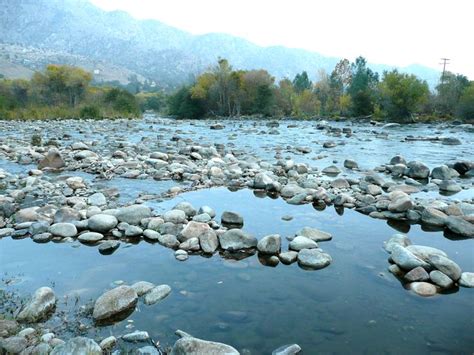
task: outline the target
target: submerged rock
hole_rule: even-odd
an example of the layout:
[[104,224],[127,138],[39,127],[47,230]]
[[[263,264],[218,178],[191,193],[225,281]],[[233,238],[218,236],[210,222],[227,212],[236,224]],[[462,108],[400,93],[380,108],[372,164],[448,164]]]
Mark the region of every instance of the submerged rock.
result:
[[285,345],[278,348],[272,352],[272,355],[295,355],[300,353],[302,349],[301,348],[298,344],[293,344],[289,345]]
[[148,305],[152,305],[165,298],[171,293],[171,287],[167,285],[160,285],[155,287],[150,290],[145,294],[144,303]]
[[96,342],[91,339],[83,337],[76,337],[69,340],[63,344],[58,345],[51,351],[50,355],[62,355],[66,354],[75,355],[85,355],[83,354],[92,355],[102,355],[102,350],[100,346]]

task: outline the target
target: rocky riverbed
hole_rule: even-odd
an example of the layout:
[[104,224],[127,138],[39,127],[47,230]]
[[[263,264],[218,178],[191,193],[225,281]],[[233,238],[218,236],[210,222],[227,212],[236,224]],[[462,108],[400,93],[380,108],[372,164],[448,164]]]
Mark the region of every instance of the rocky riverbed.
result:
[[[474,329],[472,321],[473,254],[474,220],[474,128],[470,125],[404,126],[346,122],[256,121],[177,121],[148,115],[141,120],[99,121],[0,122],[0,255],[5,275],[3,311],[7,317],[0,325],[3,349],[10,352],[37,353],[67,353],[74,347],[119,353],[208,353],[215,347],[217,353],[295,353],[319,348],[334,351],[378,349],[470,352],[468,336],[446,344],[452,320],[462,328]],[[369,319],[362,321],[356,309],[371,299],[378,304],[386,296],[391,304],[374,306]],[[384,332],[400,332],[422,332],[425,342],[403,336],[375,341]],[[440,314],[463,314],[459,320],[447,315],[444,325],[430,319],[434,306]],[[401,303],[408,314],[418,313],[416,321],[396,311]],[[351,321],[347,324],[337,320],[343,314]],[[447,333],[438,340],[440,328]],[[382,247],[384,241],[390,264]]]

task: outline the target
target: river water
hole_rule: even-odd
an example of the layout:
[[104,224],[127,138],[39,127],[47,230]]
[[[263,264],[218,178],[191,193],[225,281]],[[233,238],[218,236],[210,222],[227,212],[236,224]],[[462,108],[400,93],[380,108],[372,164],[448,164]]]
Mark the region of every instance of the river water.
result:
[[[98,338],[111,334],[118,336],[135,330],[147,330],[152,338],[165,345],[175,343],[175,329],[181,329],[197,337],[230,344],[243,353],[267,354],[283,344],[298,343],[306,354],[362,353],[371,354],[471,354],[474,350],[474,289],[461,288],[430,298],[422,298],[409,291],[388,271],[388,255],[383,249],[383,242],[399,231],[405,232],[414,244],[427,245],[441,249],[465,271],[474,271],[474,240],[450,240],[440,231],[425,231],[418,225],[401,225],[373,219],[351,210],[337,211],[331,206],[320,212],[311,205],[296,206],[245,189],[233,192],[224,187],[181,193],[172,200],[146,202],[158,212],[169,210],[178,202],[187,201],[195,206],[210,205],[220,215],[225,209],[239,212],[245,219],[244,229],[258,238],[277,233],[284,239],[305,226],[314,227],[332,234],[333,240],[320,243],[320,247],[332,256],[333,262],[329,267],[316,271],[302,270],[297,264],[268,267],[256,255],[237,261],[227,259],[217,254],[210,258],[191,256],[185,263],[175,260],[173,251],[144,241],[122,246],[112,255],[101,255],[96,248],[76,243],[35,243],[30,239],[0,238],[0,268],[3,277],[15,280],[7,288],[26,295],[43,286],[52,286],[61,301],[57,307],[71,318],[73,310],[95,299],[120,280],[128,284],[143,280],[172,286],[172,294],[152,307],[139,303],[137,310],[125,320],[114,325],[86,331],[87,335]],[[226,122],[223,130],[209,131],[209,122],[178,122],[159,120],[134,123],[128,139],[132,142],[171,133],[209,143],[234,144],[236,149],[249,150],[272,161],[276,149],[298,161],[321,168],[349,157],[357,160],[363,169],[388,162],[395,153],[425,162],[431,168],[458,158],[473,159],[474,134],[455,127],[437,134],[438,127],[417,125],[384,130],[361,124],[352,127],[358,138],[329,138],[311,122],[290,122],[295,128],[280,125],[280,135],[269,135],[265,124],[253,122]],[[117,178],[106,183],[122,191],[121,203],[134,199],[142,192],[159,193],[179,184],[172,181],[133,180]],[[437,142],[422,141],[400,142],[407,136],[457,136],[464,144],[457,146],[444,146]],[[32,168],[0,160],[0,169],[19,174]],[[329,139],[345,143],[329,150],[321,148],[321,143]],[[448,198],[460,199],[473,198],[473,188]],[[312,147],[312,154],[302,155],[294,150],[295,145]],[[99,132],[77,133],[82,139],[94,139]],[[2,139],[9,140],[15,133],[2,131]],[[281,220],[284,215],[292,215],[292,221]],[[59,320],[54,318],[47,322],[53,327]],[[284,240],[281,250],[286,250],[288,241]],[[108,149],[104,143],[96,149]],[[348,124],[336,123],[342,128]],[[320,154],[326,157],[313,159]]]

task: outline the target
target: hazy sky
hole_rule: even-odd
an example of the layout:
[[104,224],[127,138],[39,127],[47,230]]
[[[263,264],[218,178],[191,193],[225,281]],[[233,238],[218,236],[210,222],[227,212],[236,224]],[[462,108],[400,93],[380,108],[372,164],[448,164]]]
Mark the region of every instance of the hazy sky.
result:
[[90,0],[95,4],[106,10],[123,10],[140,19],[154,19],[195,34],[201,34],[211,32],[222,32],[242,37],[260,45],[281,45],[312,50],[328,56],[345,57],[352,60],[359,55],[365,56],[370,62],[402,66],[417,63],[440,69],[440,58],[446,57],[451,59],[448,69],[454,72],[460,72],[474,79],[474,53],[473,40],[474,0],[330,0],[323,1],[309,0]]

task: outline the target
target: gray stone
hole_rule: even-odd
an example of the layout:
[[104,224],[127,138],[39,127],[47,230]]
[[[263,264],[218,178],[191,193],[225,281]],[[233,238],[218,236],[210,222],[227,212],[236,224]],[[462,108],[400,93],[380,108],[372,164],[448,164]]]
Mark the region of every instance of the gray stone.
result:
[[436,248],[426,246],[416,245],[410,245],[406,246],[407,251],[408,250],[416,256],[421,259],[427,262],[429,261],[430,256],[435,255],[439,255],[447,257],[446,253]]
[[160,236],[158,238],[158,242],[162,245],[169,248],[176,248],[178,247],[180,243],[176,237],[177,236],[175,236],[171,234],[160,234]]
[[280,235],[276,234],[272,235],[271,235],[263,237],[262,239],[258,241],[257,246],[258,251],[263,254],[268,254],[272,255],[277,254],[280,252],[281,246],[281,239]]
[[429,264],[421,259],[419,258],[403,246],[395,244],[392,248],[391,258],[399,267],[403,269],[408,271],[420,266],[426,269],[429,269]]
[[49,228],[49,232],[55,236],[64,237],[62,238],[69,237],[73,237],[77,235],[77,229],[75,225],[71,223],[58,223],[51,225]]
[[425,282],[414,282],[409,285],[410,289],[416,293],[417,294],[424,297],[428,297],[436,295],[437,291],[436,287],[433,285],[429,283]]
[[149,335],[148,332],[144,331],[138,331],[138,330],[131,333],[123,335],[122,338],[124,341],[129,342],[134,342],[145,341],[149,339]]
[[417,161],[412,161],[407,164],[408,171],[407,172],[407,176],[417,179],[424,179],[428,178],[430,174],[430,170],[424,163]]
[[239,352],[234,348],[228,345],[221,343],[209,341],[204,340],[192,337],[186,334],[187,335],[176,341],[171,351],[171,355],[235,355],[239,355]]
[[390,165],[402,164],[406,165],[407,164],[406,160],[403,156],[399,155],[397,155],[390,159]]
[[87,232],[78,236],[78,240],[85,243],[94,243],[104,238],[104,237],[101,233],[93,232]]
[[112,252],[120,247],[120,242],[115,240],[107,240],[99,245],[98,250],[99,248],[99,252],[106,253]]
[[32,298],[25,306],[22,310],[17,317],[17,321],[28,322],[37,322],[41,320],[47,316],[55,307],[56,303],[56,298],[54,293],[52,289],[48,287],[42,287],[36,290]]
[[181,224],[175,224],[170,222],[166,222],[162,224],[161,224],[158,229],[159,233],[163,235],[167,234],[171,234],[176,236],[179,235],[183,228],[183,225]]
[[298,254],[298,252],[294,251],[289,251],[281,253],[280,253],[278,257],[282,263],[288,265],[293,263],[297,260]]
[[390,202],[389,207],[388,205],[388,210],[392,212],[404,212],[413,208],[414,205],[411,199],[408,195],[404,195],[406,196],[401,196],[398,198]]
[[72,222],[81,220],[81,214],[77,211],[71,208],[67,207],[62,207],[55,213],[54,218],[54,223],[72,223]]
[[134,354],[137,355],[160,355],[163,354],[159,352],[155,347],[151,346],[145,346],[135,350]]
[[59,169],[65,166],[65,163],[58,149],[54,148],[51,148],[46,155],[39,163],[37,168],[41,170],[46,168],[53,169]]
[[195,216],[197,212],[195,208],[188,202],[179,202],[175,207],[174,205],[173,210],[181,210],[185,213],[187,218]]
[[134,283],[131,287],[134,289],[138,296],[139,297],[143,296],[144,295],[155,287],[155,286],[153,283],[145,281],[141,281]]
[[151,217],[151,210],[149,207],[142,205],[131,205],[133,206],[124,207],[119,209],[116,215],[117,219],[121,222],[125,222],[134,225],[138,225],[142,219]]
[[125,230],[125,237],[138,237],[142,235],[143,234],[143,230],[141,227],[133,225],[128,225]]
[[283,198],[291,198],[297,195],[301,194],[305,192],[305,189],[301,188],[299,185],[292,183],[291,183],[282,187],[280,193]]
[[256,247],[258,242],[256,238],[246,233],[239,229],[231,229],[218,236],[220,244],[223,250],[228,250],[233,251],[243,249],[252,248]]
[[13,234],[15,231],[15,229],[13,228],[3,228],[1,229],[0,230],[0,238],[2,238],[13,235]]
[[431,179],[447,180],[451,179],[454,175],[453,176],[453,171],[457,174],[456,170],[451,169],[445,165],[441,165],[443,166],[436,167],[432,170],[431,175]]
[[199,239],[197,238],[190,238],[183,242],[179,245],[179,249],[182,249],[188,251],[199,251],[200,249]]
[[406,280],[411,282],[418,281],[426,281],[430,279],[430,276],[425,269],[420,266],[419,266],[406,273],[404,277]]
[[179,261],[184,261],[188,259],[188,253],[184,250],[183,250],[180,249],[175,252],[175,258]]
[[463,272],[458,282],[460,286],[471,288],[474,288],[474,273],[472,272]]
[[93,317],[96,321],[100,321],[108,319],[120,314],[121,313],[130,309],[134,308],[138,300],[138,296],[135,290],[131,287],[123,285],[106,292],[96,300],[93,311]]
[[212,218],[214,218],[216,215],[215,210],[208,206],[203,206],[199,208],[198,214],[208,213],[207,214]]
[[345,168],[350,169],[358,169],[358,163],[355,161],[350,159],[346,159],[343,164]]
[[471,223],[467,221],[461,217],[453,216],[449,216],[446,220],[446,225],[449,230],[459,235],[464,237],[473,238],[474,236],[474,224]]
[[154,230],[151,229],[147,229],[143,231],[143,236],[150,240],[154,241],[158,241],[161,235],[160,234],[160,233]]
[[163,218],[165,222],[169,222],[175,224],[182,224],[186,222],[187,220],[185,212],[181,210],[171,210],[166,212],[163,216]]
[[323,169],[322,172],[323,174],[332,175],[337,175],[341,173],[341,170],[336,166],[334,164]]
[[313,269],[321,269],[329,265],[333,261],[330,255],[321,251],[317,249],[303,249],[299,251],[297,260],[298,260],[299,265],[305,267]]
[[203,223],[192,221],[190,221],[183,229],[180,233],[178,237],[179,241],[184,241],[192,238],[196,238],[200,239],[201,235],[208,233],[211,229],[209,225],[207,223]]
[[454,284],[453,280],[439,270],[434,270],[430,272],[429,276],[432,282],[440,287],[444,289],[448,289],[454,286]]
[[318,248],[318,244],[314,241],[313,240],[303,236],[296,236],[289,244],[289,248],[290,250],[299,251],[303,249],[311,249]]
[[461,186],[457,185],[455,181],[451,180],[443,180],[438,186],[440,191],[451,192],[458,192],[462,190]]
[[267,174],[263,173],[258,173],[255,177],[253,183],[253,188],[256,189],[266,189],[267,186],[273,183],[273,179],[268,176]]
[[3,337],[7,337],[11,335],[17,334],[17,332],[19,329],[19,324],[15,320],[1,319],[0,320],[0,338]]
[[211,254],[215,252],[219,246],[219,241],[216,233],[214,230],[210,229],[205,233],[200,235],[199,237],[199,241],[202,251],[205,253]]
[[431,255],[428,261],[434,268],[440,271],[455,281],[459,280],[462,272],[460,267],[453,261],[444,256],[440,255]]
[[399,245],[403,247],[409,246],[411,243],[410,239],[405,235],[401,234],[395,234],[386,242],[384,242],[384,248],[387,252],[391,253],[393,250],[393,246],[395,245]]
[[422,213],[421,218],[422,222],[432,225],[437,226],[443,226],[446,224],[448,216],[444,213],[436,209],[431,207],[426,207]]
[[0,339],[0,350],[4,350],[7,354],[18,354],[22,352],[27,346],[28,344],[27,340],[23,337],[19,336],[15,336],[7,338],[3,339]]
[[116,217],[112,215],[102,214],[96,214],[88,219],[88,228],[92,231],[96,232],[105,233],[116,227],[118,223],[118,221]]
[[88,204],[92,206],[102,206],[106,205],[107,201],[106,198],[103,193],[98,192],[93,194],[88,197]]
[[171,293],[171,287],[168,285],[160,285],[155,287],[150,290],[145,294],[144,303],[148,305],[152,305],[165,298]]
[[298,344],[293,344],[289,345],[285,345],[278,348],[272,352],[272,355],[295,355],[300,353],[302,349],[301,348]]
[[243,226],[244,224],[243,217],[239,214],[235,212],[228,211],[224,211],[221,217],[221,223],[233,226]]
[[317,242],[324,241],[328,241],[332,239],[332,235],[326,232],[321,231],[317,229],[309,227],[304,227],[296,233],[296,236],[303,236]]
[[62,355],[66,354],[71,355],[102,355],[102,350],[100,346],[96,342],[91,339],[83,337],[76,337],[69,340],[63,344],[54,347],[50,355]]
[[99,345],[100,346],[102,350],[108,351],[110,350],[116,345],[117,341],[116,337],[112,336],[109,336],[101,341]]

